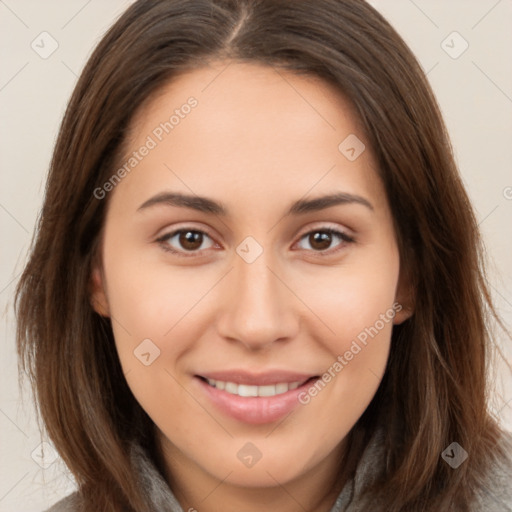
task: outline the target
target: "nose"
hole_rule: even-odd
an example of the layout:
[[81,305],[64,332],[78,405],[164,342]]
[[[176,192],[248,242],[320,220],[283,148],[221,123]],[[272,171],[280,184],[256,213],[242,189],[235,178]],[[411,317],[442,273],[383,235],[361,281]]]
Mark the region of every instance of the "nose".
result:
[[297,336],[299,325],[299,313],[297,307],[300,302],[293,293],[293,284],[283,274],[267,255],[265,250],[255,262],[248,263],[235,254],[234,269],[230,272],[229,277],[224,284],[226,290],[218,319],[218,325],[219,335],[228,340],[242,344],[246,348],[253,351],[268,348],[276,341],[287,341]]

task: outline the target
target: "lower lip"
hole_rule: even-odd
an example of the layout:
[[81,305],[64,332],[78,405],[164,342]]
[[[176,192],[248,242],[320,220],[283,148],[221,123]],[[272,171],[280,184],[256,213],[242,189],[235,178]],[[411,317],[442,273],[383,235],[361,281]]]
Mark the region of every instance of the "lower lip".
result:
[[201,387],[207,396],[221,412],[237,420],[251,424],[264,424],[277,421],[289,414],[293,409],[299,405],[298,395],[306,389],[310,387],[315,381],[311,379],[307,381],[302,385],[297,388],[275,396],[269,397],[242,397],[211,386],[199,377],[195,377]]

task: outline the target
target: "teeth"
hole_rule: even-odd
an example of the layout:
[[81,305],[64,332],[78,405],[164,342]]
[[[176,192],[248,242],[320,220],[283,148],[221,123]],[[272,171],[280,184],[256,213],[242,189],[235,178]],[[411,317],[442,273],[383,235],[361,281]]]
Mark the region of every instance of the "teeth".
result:
[[238,390],[237,394],[243,397],[253,397],[258,396],[258,386],[250,385],[238,385]]
[[259,386],[258,389],[258,396],[266,396],[264,397],[270,396],[274,396],[276,393],[276,386],[274,385],[266,385],[264,386]]
[[232,394],[237,394],[238,390],[238,385],[234,383],[230,382],[226,382],[225,385],[225,391]]
[[276,390],[276,394],[280,394],[285,392],[289,390],[288,385],[287,383],[278,383],[280,384],[276,384],[275,389]]
[[280,383],[273,385],[256,386],[254,385],[243,385],[230,382],[218,381],[211,379],[206,379],[209,385],[232,394],[244,397],[269,397],[285,393],[286,392],[297,388],[304,382]]

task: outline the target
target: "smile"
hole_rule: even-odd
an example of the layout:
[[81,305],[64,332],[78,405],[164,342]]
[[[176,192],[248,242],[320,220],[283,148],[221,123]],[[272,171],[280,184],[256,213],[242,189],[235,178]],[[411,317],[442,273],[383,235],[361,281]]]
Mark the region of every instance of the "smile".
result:
[[298,396],[314,382],[318,379],[318,375],[314,376],[285,371],[275,371],[257,375],[244,371],[225,371],[221,372],[211,372],[207,375],[195,375],[194,381],[207,401],[219,412],[241,422],[258,425],[271,423],[282,419],[289,414],[300,404]]
[[282,394],[297,388],[302,385],[306,381],[298,381],[289,383],[285,382],[272,385],[264,385],[260,386],[254,385],[247,385],[211,379],[206,379],[209,385],[217,389],[225,391],[225,392],[243,397],[270,397]]

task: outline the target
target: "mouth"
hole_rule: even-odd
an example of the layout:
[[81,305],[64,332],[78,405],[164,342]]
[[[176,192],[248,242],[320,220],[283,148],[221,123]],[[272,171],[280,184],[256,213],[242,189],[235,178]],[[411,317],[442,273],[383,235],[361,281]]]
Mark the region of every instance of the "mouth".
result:
[[279,382],[275,384],[259,385],[240,384],[228,381],[211,379],[205,377],[197,376],[211,387],[212,387],[230,394],[242,397],[271,397],[280,395],[292,390],[294,390],[318,378],[318,375],[301,380],[290,382]]
[[241,371],[207,373],[206,375],[194,375],[194,381],[205,398],[219,412],[224,415],[243,423],[257,425],[267,424],[283,419],[301,404],[299,397],[321,376],[283,372],[271,372],[264,374],[256,375]]

